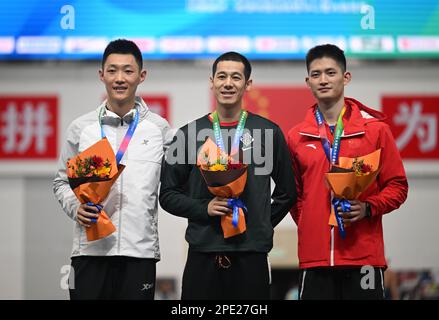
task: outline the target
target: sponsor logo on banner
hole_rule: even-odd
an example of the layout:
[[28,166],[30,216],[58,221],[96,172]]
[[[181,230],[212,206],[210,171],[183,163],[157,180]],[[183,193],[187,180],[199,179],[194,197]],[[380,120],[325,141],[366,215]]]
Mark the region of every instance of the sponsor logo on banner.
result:
[[56,159],[57,155],[58,107],[58,98],[54,96],[0,96],[0,160],[25,159]]
[[402,157],[406,159],[439,159],[439,150],[438,145],[439,133],[438,129],[439,109],[439,96],[384,96],[382,99],[382,110],[388,116],[388,121]]

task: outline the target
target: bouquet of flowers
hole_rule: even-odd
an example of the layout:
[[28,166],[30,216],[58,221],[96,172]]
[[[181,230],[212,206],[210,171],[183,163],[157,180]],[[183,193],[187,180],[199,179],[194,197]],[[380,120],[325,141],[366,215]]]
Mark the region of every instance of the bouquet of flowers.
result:
[[339,166],[332,166],[331,171],[325,174],[325,178],[334,195],[332,202],[335,211],[331,214],[329,224],[338,226],[343,239],[345,236],[345,232],[341,216],[338,213],[337,207],[341,206],[344,212],[349,211],[350,205],[348,200],[353,200],[358,198],[374,181],[380,170],[380,158],[381,148],[369,154],[364,156],[352,158],[344,157],[339,157]]
[[[94,144],[82,152],[67,161],[67,174],[70,186],[78,199],[82,203],[96,204],[99,209],[103,208],[97,204],[103,202],[110,191],[112,186],[123,170],[124,165],[117,165],[114,153],[107,139],[103,139]],[[103,238],[114,232],[116,229],[105,211],[101,210],[97,221],[88,228],[86,228],[87,240],[91,241]]]
[[78,178],[85,177],[92,178],[90,177],[99,178],[109,178],[111,171],[111,166],[110,162],[108,158],[104,161],[100,156],[93,155],[82,159],[80,156],[76,157],[76,160],[74,164],[70,164],[68,161],[68,168],[72,173],[72,178]]
[[228,205],[234,209],[232,215],[221,216],[221,224],[225,239],[244,233],[246,231],[246,227],[244,211],[247,211],[245,205],[239,198],[245,187],[247,178],[247,167],[236,158],[240,155],[228,155],[221,151],[211,139],[207,139],[201,148],[198,155],[197,164],[210,192],[216,196],[229,198]]
[[354,173],[355,171],[356,176],[362,176],[370,174],[372,171],[372,165],[364,163],[364,159],[359,160],[358,158],[355,158],[352,163],[352,169]]

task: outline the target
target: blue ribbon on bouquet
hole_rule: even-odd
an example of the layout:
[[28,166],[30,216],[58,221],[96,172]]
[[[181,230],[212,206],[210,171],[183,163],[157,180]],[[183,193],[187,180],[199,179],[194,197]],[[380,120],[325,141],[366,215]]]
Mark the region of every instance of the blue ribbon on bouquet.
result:
[[335,216],[337,221],[339,232],[340,235],[342,239],[345,239],[346,233],[345,235],[345,230],[342,218],[338,213],[338,209],[339,205],[342,209],[342,212],[350,212],[351,208],[351,205],[349,201],[345,199],[333,198],[332,203],[334,208]]
[[227,204],[228,206],[233,208],[233,210],[232,223],[235,228],[238,226],[239,214],[239,208],[242,208],[247,214],[247,209],[244,203],[238,198],[230,198],[232,199],[228,199]]
[[[98,209],[98,213],[100,213],[100,212],[103,208],[103,206],[99,204],[95,204],[91,202],[87,202],[88,207],[89,206],[93,206],[97,208]],[[97,219],[95,218],[91,218],[91,222],[95,223],[96,221],[97,223]],[[92,212],[90,213],[94,213],[96,212]]]

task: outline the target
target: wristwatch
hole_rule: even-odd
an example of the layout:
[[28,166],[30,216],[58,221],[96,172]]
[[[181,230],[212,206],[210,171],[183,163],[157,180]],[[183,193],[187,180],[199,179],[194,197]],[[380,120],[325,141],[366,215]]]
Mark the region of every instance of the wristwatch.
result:
[[369,203],[367,201],[366,203],[366,218],[371,218],[372,214],[371,216],[371,208]]

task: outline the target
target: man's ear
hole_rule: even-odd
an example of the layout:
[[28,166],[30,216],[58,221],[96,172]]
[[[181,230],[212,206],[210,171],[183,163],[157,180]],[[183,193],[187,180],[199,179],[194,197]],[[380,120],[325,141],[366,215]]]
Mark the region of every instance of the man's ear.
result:
[[211,90],[212,90],[214,86],[213,83],[213,79],[211,75],[209,78],[209,86]]
[[352,78],[352,74],[348,71],[346,71],[343,76],[344,78],[344,85],[346,85],[350,82]]
[[309,88],[310,88],[309,79],[309,77],[306,77],[305,80],[306,83]]
[[248,91],[251,89],[253,83],[252,79],[250,79],[246,82],[246,86],[245,90]]
[[103,76],[104,78],[104,73],[103,69],[100,69],[98,70],[99,78],[101,81],[104,81]]
[[140,75],[140,82],[138,83],[141,83],[145,80],[147,75],[147,71],[146,69],[142,69]]

